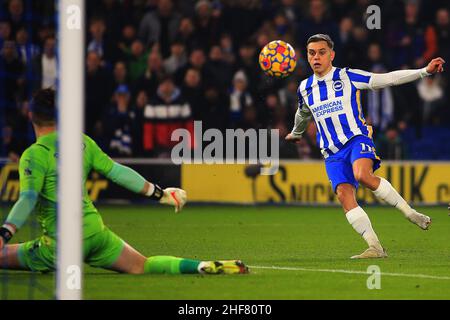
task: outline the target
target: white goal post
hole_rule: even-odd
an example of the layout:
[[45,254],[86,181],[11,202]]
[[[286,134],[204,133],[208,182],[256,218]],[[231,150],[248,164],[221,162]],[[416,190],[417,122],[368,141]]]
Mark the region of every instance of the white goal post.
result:
[[82,177],[83,173],[82,160],[82,144],[84,97],[84,38],[85,26],[84,15],[85,11],[84,0],[58,0],[58,25],[59,83],[57,92],[58,118],[58,188],[57,245],[56,298],[62,300],[80,300],[82,296]]

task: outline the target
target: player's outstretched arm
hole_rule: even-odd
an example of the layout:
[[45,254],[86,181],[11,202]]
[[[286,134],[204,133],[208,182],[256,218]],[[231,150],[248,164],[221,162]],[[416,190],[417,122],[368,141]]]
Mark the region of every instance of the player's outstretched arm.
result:
[[405,70],[400,70],[382,74],[372,74],[369,84],[370,89],[379,89],[391,86],[394,86],[403,84],[408,83],[433,74],[443,72],[444,70],[443,65],[445,62],[445,60],[439,57],[430,61],[430,63],[425,67],[421,69]]
[[169,188],[163,189],[157,185],[149,182],[136,171],[126,166],[120,164],[114,161],[105,153],[101,150],[94,140],[87,136],[85,136],[86,152],[86,157],[91,163],[93,169],[105,176],[112,181],[125,188],[135,193],[139,193],[159,202],[165,204],[173,205],[175,208],[175,212],[179,212],[183,207],[187,200],[186,192],[184,190],[177,188]]
[[301,139],[307,127],[307,125],[312,116],[310,110],[306,107],[302,108],[298,108],[295,116],[294,127],[292,131],[285,138],[285,140],[296,143],[297,142]]
[[169,188],[163,189],[159,186],[148,181],[133,169],[115,162],[114,162],[111,170],[106,175],[110,180],[133,192],[144,195],[163,204],[171,205],[175,207],[175,212],[181,211],[187,200],[187,196],[185,191],[179,188]]
[[45,173],[47,170],[47,163],[45,159],[47,158],[47,151],[43,148],[36,146],[27,149],[21,156],[19,164],[20,193],[18,199],[9,213],[2,227],[0,227],[0,249],[9,242],[13,236],[25,223],[35,207],[44,182]]
[[34,191],[24,191],[26,192],[21,192],[19,198],[11,210],[4,224],[0,228],[0,248],[1,248],[10,241],[13,236],[25,223],[29,216],[33,211],[38,199],[38,193]]

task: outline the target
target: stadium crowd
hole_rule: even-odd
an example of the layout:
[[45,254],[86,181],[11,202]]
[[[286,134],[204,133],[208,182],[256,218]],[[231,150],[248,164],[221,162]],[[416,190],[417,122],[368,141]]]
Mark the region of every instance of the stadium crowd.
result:
[[[439,56],[450,62],[450,6],[447,0],[421,1],[386,0],[382,1],[358,0],[210,0],[101,0],[87,2],[85,93],[85,132],[95,139],[111,155],[117,157],[168,157],[173,143],[170,138],[173,129],[184,128],[193,131],[193,120],[203,120],[203,129],[217,128],[223,131],[227,128],[272,128],[280,130],[280,157],[308,159],[321,157],[316,144],[314,123],[310,125],[302,142],[296,145],[285,143],[282,138],[291,130],[297,105],[296,89],[300,81],[311,73],[305,57],[305,42],[314,33],[327,33],[335,40],[336,66],[358,68],[375,72],[385,72],[398,69],[423,67],[432,57]],[[57,46],[54,0],[4,0],[0,9],[0,123],[1,129],[0,156],[16,161],[22,152],[33,140],[33,134],[27,119],[28,105],[33,92],[38,88],[57,86]],[[373,126],[379,155],[385,159],[400,159],[415,158],[410,151],[415,139],[422,139],[424,128],[431,126],[436,128],[448,126],[450,121],[448,102],[449,83],[448,72],[438,76],[429,77],[408,85],[363,93],[363,104],[367,121]],[[285,40],[296,48],[298,63],[295,73],[284,80],[267,78],[259,69],[258,56],[260,50],[267,42],[278,39]],[[377,3],[381,8],[381,29],[369,30],[366,25],[367,7]],[[414,139],[407,139],[405,134],[412,131]]]

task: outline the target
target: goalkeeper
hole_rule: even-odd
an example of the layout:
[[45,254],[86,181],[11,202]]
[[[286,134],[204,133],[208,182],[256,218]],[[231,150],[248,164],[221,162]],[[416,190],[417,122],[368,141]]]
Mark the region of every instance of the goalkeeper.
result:
[[[55,91],[51,89],[43,89],[36,93],[31,103],[30,117],[38,140],[24,152],[20,160],[19,168],[20,182],[20,196],[0,230],[0,268],[46,272],[55,270],[57,221],[57,153],[55,148],[57,143],[56,122]],[[223,273],[228,274],[245,273],[249,270],[240,260],[218,261],[202,261],[166,256],[145,257],[105,226],[100,215],[89,198],[85,187],[83,190],[83,261],[93,267],[98,267],[129,274],[190,274],[195,273],[216,274]],[[114,182],[134,192],[139,193],[161,203],[175,206],[176,213],[182,209],[187,199],[185,190],[175,188],[164,189],[147,181],[135,171],[115,162],[104,153],[90,137],[84,135],[83,153],[84,163],[83,181],[85,182],[92,168]],[[38,219],[44,234],[37,239],[19,244],[7,244],[13,236],[23,225],[32,211],[36,210]]]

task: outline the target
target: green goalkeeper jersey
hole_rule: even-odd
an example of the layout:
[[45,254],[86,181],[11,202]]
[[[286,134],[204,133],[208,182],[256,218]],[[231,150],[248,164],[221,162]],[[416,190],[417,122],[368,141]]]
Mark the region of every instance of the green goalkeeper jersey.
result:
[[[57,142],[57,134],[54,132],[41,137],[23,153],[19,163],[20,186],[21,193],[29,191],[34,191],[39,194],[38,200],[35,208],[35,212],[45,235],[55,238],[57,227],[57,169],[58,163],[57,159],[58,155],[56,150]],[[84,238],[88,238],[96,233],[101,231],[105,228],[101,217],[97,210],[90,199],[85,186],[87,177],[91,170],[94,170],[101,174],[106,175],[113,169],[114,163],[112,159],[104,153],[92,139],[85,135],[83,137],[83,205],[83,226]]]

